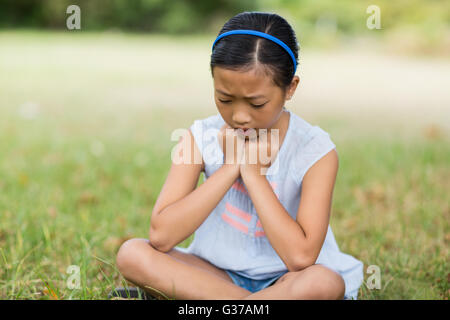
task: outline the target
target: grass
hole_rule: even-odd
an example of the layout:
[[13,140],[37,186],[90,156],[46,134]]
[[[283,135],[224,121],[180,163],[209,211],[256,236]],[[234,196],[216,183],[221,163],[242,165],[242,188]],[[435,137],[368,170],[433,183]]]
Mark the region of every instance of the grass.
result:
[[[173,129],[190,126],[193,120],[216,113],[211,100],[210,81],[207,66],[209,45],[208,41],[184,42],[183,53],[191,63],[184,66],[175,45],[161,37],[96,35],[86,37],[48,33],[0,32],[0,40],[3,44],[0,56],[0,155],[0,299],[106,299],[110,290],[125,283],[115,266],[115,255],[122,241],[134,237],[147,237],[151,212],[169,168],[171,147],[170,134]],[[397,138],[394,125],[379,135],[379,128],[369,121],[359,125],[360,135],[348,134],[355,130],[354,122],[342,116],[311,114],[305,119],[328,131],[338,148],[340,167],[333,198],[331,225],[341,250],[363,261],[365,271],[369,265],[379,265],[381,273],[381,289],[370,289],[363,283],[358,299],[448,299],[450,276],[448,266],[450,234],[449,180],[450,146],[446,132],[417,132]],[[68,268],[74,264],[80,271],[80,289],[70,289],[67,285],[71,280]],[[192,236],[179,245],[186,246],[193,240]]]

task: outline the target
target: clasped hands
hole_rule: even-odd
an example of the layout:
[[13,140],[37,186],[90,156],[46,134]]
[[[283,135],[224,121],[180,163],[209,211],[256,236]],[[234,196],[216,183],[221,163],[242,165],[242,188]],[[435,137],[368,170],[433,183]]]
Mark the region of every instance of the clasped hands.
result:
[[[252,129],[248,129],[250,134],[247,138],[237,129],[232,128],[228,124],[224,124],[220,130],[218,136],[218,140],[224,155],[224,164],[234,166],[242,177],[249,175],[264,175],[275,159],[279,149],[279,135],[272,132],[269,135],[268,130]],[[256,130],[260,130],[258,137]]]

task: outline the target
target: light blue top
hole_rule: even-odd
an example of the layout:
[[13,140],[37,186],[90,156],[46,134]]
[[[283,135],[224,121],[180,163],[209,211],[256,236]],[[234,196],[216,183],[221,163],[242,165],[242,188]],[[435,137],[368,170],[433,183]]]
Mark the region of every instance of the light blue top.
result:
[[[181,251],[199,256],[220,268],[230,270],[252,279],[259,280],[287,272],[287,268],[271,245],[262,228],[256,212],[242,179],[238,178],[215,208],[195,232],[194,240],[188,248],[176,247]],[[336,147],[326,132],[317,126],[313,126],[291,111],[287,110],[290,114],[289,125],[283,142],[274,163],[269,167],[266,177],[279,200],[291,217],[296,220],[300,199],[303,178],[308,169],[321,158]],[[356,299],[358,290],[363,280],[363,263],[353,257],[340,251],[329,224],[328,231],[316,263],[327,266],[342,275],[346,286],[345,293],[346,299]],[[195,120],[190,129],[205,163],[205,179],[209,177],[223,165],[224,156],[216,135],[225,122],[219,113],[201,120]]]

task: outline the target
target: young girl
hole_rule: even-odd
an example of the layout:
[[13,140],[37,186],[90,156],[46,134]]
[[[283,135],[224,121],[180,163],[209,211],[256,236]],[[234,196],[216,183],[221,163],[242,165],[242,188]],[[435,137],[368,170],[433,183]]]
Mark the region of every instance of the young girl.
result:
[[[218,113],[205,119],[194,121],[183,141],[190,142],[191,150],[183,150],[181,140],[178,145],[180,154],[191,151],[191,163],[173,164],[152,212],[149,239],[130,239],[122,245],[117,256],[117,265],[124,277],[155,297],[165,296],[178,299],[355,299],[363,279],[363,262],[340,251],[329,224],[332,197],[338,166],[338,157],[335,147],[328,134],[318,126],[313,126],[283,106],[292,98],[300,79],[295,75],[298,56],[298,45],[295,34],[290,25],[280,15],[257,12],[244,12],[233,17],[224,25],[213,45],[210,65],[214,84],[214,92]],[[255,147],[259,150],[266,148],[272,162],[264,162],[259,158],[251,163],[246,155]],[[278,133],[278,143],[263,143],[261,129]],[[195,232],[194,240],[187,249],[175,246]],[[229,137],[245,139],[244,143],[227,149]],[[207,179],[196,189],[201,171]],[[218,133],[212,136],[205,133],[212,130]],[[250,139],[247,133],[257,131]],[[261,174],[261,169],[267,169],[266,174]],[[198,156],[202,161],[193,161]]]

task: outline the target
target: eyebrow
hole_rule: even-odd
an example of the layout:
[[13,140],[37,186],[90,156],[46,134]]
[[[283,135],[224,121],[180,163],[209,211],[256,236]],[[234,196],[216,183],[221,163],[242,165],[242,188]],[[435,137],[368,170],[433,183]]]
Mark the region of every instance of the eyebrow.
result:
[[[244,97],[244,98],[249,99],[254,99],[258,98],[265,97],[265,96],[261,94],[262,95],[257,95]],[[234,96],[230,94],[217,89],[216,90],[216,91],[222,94],[230,97],[234,97]]]

